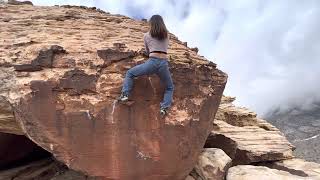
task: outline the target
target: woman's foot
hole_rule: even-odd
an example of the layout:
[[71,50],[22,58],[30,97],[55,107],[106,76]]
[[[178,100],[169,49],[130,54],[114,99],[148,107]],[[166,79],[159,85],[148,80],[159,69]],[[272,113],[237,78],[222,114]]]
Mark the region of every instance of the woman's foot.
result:
[[128,95],[127,95],[123,93],[122,93],[118,99],[119,101],[124,102],[128,101],[129,100]]
[[168,108],[160,108],[160,115],[163,117],[167,115],[168,113]]

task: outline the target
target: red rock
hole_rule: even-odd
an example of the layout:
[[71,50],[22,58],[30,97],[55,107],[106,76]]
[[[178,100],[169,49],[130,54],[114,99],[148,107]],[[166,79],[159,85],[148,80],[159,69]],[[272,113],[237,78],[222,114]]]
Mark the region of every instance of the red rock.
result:
[[[160,118],[159,105],[163,95],[163,88],[158,77],[154,76],[137,77],[132,94],[133,105],[117,104],[115,99],[119,96],[125,74],[128,69],[147,60],[140,51],[143,47],[143,34],[147,29],[147,23],[130,19],[119,15],[112,15],[91,9],[70,7],[66,8],[56,7],[4,6],[1,10],[4,18],[12,18],[9,23],[0,20],[0,26],[4,31],[0,31],[0,37],[5,42],[0,48],[0,64],[7,64],[12,66],[0,67],[3,79],[0,83],[0,93],[12,107],[15,117],[24,134],[37,144],[51,153],[59,160],[72,169],[89,175],[107,179],[136,180],[159,180],[164,179],[181,180],[186,178],[196,162],[211,128],[226,83],[227,75],[216,68],[215,64],[198,55],[180,42],[177,38],[170,34],[171,39],[169,53],[169,62],[175,86],[174,102],[167,118]],[[33,64],[40,62],[35,67],[41,66],[40,70],[32,71],[27,74],[21,70],[13,69],[13,65]],[[54,46],[63,50],[53,54],[47,51]],[[120,48],[115,48],[115,43],[122,43]],[[19,41],[19,46],[12,45]],[[16,23],[27,20],[27,23]],[[22,38],[22,34],[28,34]],[[37,43],[25,43],[33,41]],[[22,13],[13,13],[17,11]]]
[[18,71],[30,72],[39,71],[43,69],[44,68],[51,68],[52,66],[53,60],[55,55],[61,53],[65,53],[65,51],[62,47],[55,45],[53,46],[51,46],[49,50],[45,49],[40,51],[39,54],[36,59],[33,60],[30,64],[14,65],[15,70]]

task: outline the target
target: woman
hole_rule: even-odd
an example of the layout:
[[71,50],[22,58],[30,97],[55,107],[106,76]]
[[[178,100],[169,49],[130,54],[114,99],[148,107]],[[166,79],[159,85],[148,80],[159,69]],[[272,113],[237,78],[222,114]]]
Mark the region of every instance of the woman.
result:
[[154,15],[149,19],[150,30],[144,36],[144,43],[147,54],[149,54],[149,59],[144,63],[136,66],[127,71],[123,86],[122,93],[118,100],[123,102],[127,101],[131,91],[133,84],[133,78],[139,76],[146,75],[157,74],[166,87],[163,100],[160,104],[160,112],[162,116],[166,115],[170,106],[171,106],[174,87],[168,66],[167,55],[167,51],[169,42],[168,37],[168,32],[164,22],[160,15]]

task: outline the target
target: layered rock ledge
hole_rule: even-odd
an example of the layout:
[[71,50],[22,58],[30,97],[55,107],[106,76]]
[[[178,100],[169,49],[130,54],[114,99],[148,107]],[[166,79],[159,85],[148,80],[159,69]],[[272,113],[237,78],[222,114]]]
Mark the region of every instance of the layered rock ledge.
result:
[[234,98],[224,97],[221,103],[213,124],[214,127],[207,140],[205,147],[210,148],[220,148],[230,156],[233,160],[232,165],[243,164],[247,164],[260,162],[282,160],[292,158],[294,147],[278,129],[264,120],[257,117],[257,114],[244,107],[238,107],[232,104]]
[[[294,158],[293,153],[294,147],[290,144],[282,133],[275,127],[266,121],[257,117],[257,114],[244,107],[238,107],[233,104],[234,98],[224,96],[220,105],[213,124],[214,127],[207,140],[203,153],[200,154],[199,159],[194,169],[190,174],[189,179],[199,180],[214,179],[221,180],[225,179],[229,180],[248,179],[270,179],[274,180],[283,179],[298,180],[305,179],[316,180],[320,179],[320,164],[299,159]],[[217,155],[217,152],[222,152]],[[234,167],[229,168],[230,165]]]
[[157,76],[147,76],[136,79],[132,97],[133,105],[116,104],[115,98],[119,95],[126,70],[147,60],[143,55],[143,33],[147,31],[147,23],[119,15],[113,15],[91,8],[65,6],[61,7],[39,7],[27,5],[0,5],[0,131],[24,135],[49,152],[70,168],[92,176],[110,179],[173,179],[177,180],[185,178],[196,162],[211,128],[228,76],[216,68],[215,64],[198,55],[196,50],[189,48],[170,33],[169,63],[175,86],[174,103],[169,114],[165,119],[159,116],[159,103],[162,98],[163,88]]

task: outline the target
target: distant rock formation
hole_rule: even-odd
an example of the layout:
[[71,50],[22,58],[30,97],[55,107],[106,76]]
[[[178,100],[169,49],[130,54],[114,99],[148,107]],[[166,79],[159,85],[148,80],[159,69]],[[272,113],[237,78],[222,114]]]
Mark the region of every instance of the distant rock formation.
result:
[[320,163],[320,102],[312,104],[314,105],[309,108],[293,107],[287,110],[276,110],[268,113],[265,118],[271,123],[273,124],[283,132],[290,142],[296,146],[296,149],[294,153],[297,157],[305,159],[309,161],[313,161],[319,163]]
[[133,104],[125,104],[117,103],[116,99],[120,94],[122,84],[126,71],[131,67],[144,62],[147,58],[143,55],[143,33],[147,31],[149,25],[143,21],[137,21],[121,15],[112,15],[92,8],[68,6],[60,7],[39,7],[24,5],[17,6],[8,4],[1,6],[0,28],[0,38],[2,42],[0,48],[0,108],[0,130],[4,132],[24,135],[49,152],[59,161],[65,164],[70,168],[90,176],[108,179],[134,180],[141,179],[184,179],[192,169],[212,128],[212,123],[220,102],[227,79],[227,75],[216,68],[215,64],[198,55],[197,52],[187,47],[173,35],[170,34],[169,64],[175,86],[174,103],[167,117],[161,118],[159,112],[159,105],[162,98],[164,88],[157,76],[137,77],[131,99]]
[[11,0],[0,0],[0,4],[2,4],[6,3],[12,5],[32,5],[34,4],[30,1],[25,1]]

